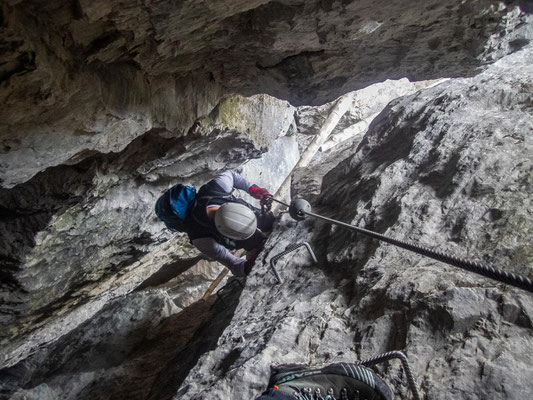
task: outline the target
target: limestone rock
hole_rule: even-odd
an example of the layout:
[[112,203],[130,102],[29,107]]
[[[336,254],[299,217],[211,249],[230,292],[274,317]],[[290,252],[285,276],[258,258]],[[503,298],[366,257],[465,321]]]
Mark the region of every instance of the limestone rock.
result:
[[[251,398],[265,388],[269,363],[296,362],[314,363],[358,359],[389,349],[406,348],[424,394],[431,397],[531,398],[531,300],[526,294],[313,221],[295,223],[284,216],[267,244],[237,306],[240,286],[230,287],[227,308],[211,300],[194,302],[220,268],[206,263],[182,235],[172,236],[155,217],[152,207],[159,194],[178,181],[198,186],[222,169],[237,168],[271,148],[261,161],[250,161],[243,168],[267,168],[265,175],[251,178],[270,189],[296,156],[292,105],[255,93],[269,93],[295,104],[320,104],[375,82],[406,77],[414,80],[482,74],[470,79],[458,79],[389,104],[371,124],[364,139],[347,141],[317,160],[292,189],[311,199],[316,211],[405,239],[426,243],[529,275],[531,262],[531,111],[531,18],[509,3],[488,0],[419,2],[284,0],[161,2],[11,0],[0,5],[0,215],[0,394],[22,398],[189,398],[197,392],[215,398]],[[266,263],[295,239],[311,241],[320,263],[314,267],[303,250],[278,262],[285,284],[276,287]],[[397,364],[380,369],[399,395],[407,395]]]
[[[263,154],[261,158],[250,160],[243,165],[242,170],[242,174],[247,177],[253,183],[268,190],[274,194],[299,160],[299,151],[296,137],[294,136],[285,136],[276,140],[270,147],[269,151]],[[251,204],[259,205],[257,200],[246,194],[240,196]]]
[[249,137],[253,139],[257,146],[265,151],[270,148],[274,141],[278,138],[286,135],[294,120],[294,116],[295,108],[285,101],[281,101],[266,95],[257,95],[246,98],[238,95],[234,95],[222,99],[212,112],[206,117],[199,120],[193,131],[205,134],[210,134],[214,131],[221,130],[227,130],[245,133]]
[[[4,371],[0,380],[3,393],[8,394],[15,388],[26,387],[14,391],[11,398],[16,399],[39,398],[39,396],[54,398],[132,398],[131,396],[148,396],[152,389],[151,385],[157,378],[157,372],[165,369],[165,363],[178,355],[183,345],[202,323],[203,318],[192,319],[180,313],[172,300],[164,290],[151,290],[136,293],[121,297],[109,303],[91,319],[57,341],[52,345],[39,350],[18,366]],[[210,303],[196,307],[196,311],[209,309]],[[148,374],[146,368],[152,369]]]
[[[184,237],[173,243],[176,247],[173,253],[165,242],[172,236],[157,219],[153,211],[154,202],[164,190],[179,182],[199,186],[213,177],[216,171],[238,167],[245,161],[261,155],[261,147],[274,142],[278,136],[284,135],[292,122],[292,108],[284,102],[262,96],[247,99],[239,98],[239,105],[231,114],[233,119],[213,120],[210,125],[204,122],[202,135],[193,132],[187,139],[168,137],[155,129],[131,142],[122,152],[115,154],[97,154],[76,164],[52,168],[15,188],[0,190],[1,204],[8,218],[0,223],[0,238],[5,245],[0,252],[4,263],[0,296],[3,300],[0,335],[3,345],[0,360],[9,366],[48,337],[46,324],[82,305],[91,310],[85,314],[89,317],[102,307],[102,301],[127,293],[137,286],[146,287],[155,285],[145,281],[156,272],[170,280],[198,262],[198,253]],[[202,285],[190,288],[195,294],[181,300],[180,304],[189,304],[201,297]],[[297,148],[284,147],[283,155],[294,159]],[[264,168],[287,174],[280,166],[266,164]],[[253,125],[250,116],[262,109],[261,118]],[[33,340],[22,337],[42,328],[44,333],[34,332]],[[70,324],[65,323],[64,333],[71,329]],[[255,129],[247,133],[246,126]],[[221,269],[215,265],[213,272]],[[274,119],[273,115],[285,115]]]
[[75,164],[96,152],[121,152],[131,141],[152,129],[160,129],[175,138],[185,136],[197,119],[208,116],[223,95],[236,92],[245,95],[266,93],[296,104],[323,104],[347,92],[389,79],[408,77],[412,81],[474,74],[491,62],[526,45],[532,39],[530,17],[520,13],[517,7],[492,0],[458,1],[426,1],[422,8],[417,0],[398,2],[378,1],[228,0],[213,2],[172,2],[148,1],[134,5],[120,0],[80,1],[73,4],[55,0],[44,3],[34,0],[4,2],[1,9],[0,100],[3,105],[0,115],[0,184],[7,188],[26,181],[47,168],[67,163]]
[[[301,168],[294,172],[291,190],[293,199],[303,190],[311,201],[320,193],[323,176],[350,154],[352,147],[356,147],[363,138],[373,120],[385,107],[391,101],[399,97],[414,93],[419,90],[436,84],[441,81],[434,81],[410,82],[406,79],[396,80],[390,80],[372,85],[366,88],[353,93],[353,103],[351,107],[341,119],[332,132],[328,140],[322,145],[308,168]],[[305,135],[316,135],[330,112],[331,104],[318,107],[303,106],[298,108],[295,117],[298,129],[300,148],[305,148],[311,139]]]
[[[532,300],[528,293],[414,254],[311,219],[297,223],[284,216],[260,257],[262,263],[250,276],[230,326],[222,333],[217,348],[201,357],[174,398],[191,399],[196,395],[218,398],[253,398],[264,389],[269,378],[269,364],[297,362],[315,364],[362,359],[394,349],[405,349],[423,393],[432,399],[502,397],[519,400],[533,393],[529,371],[533,363],[529,349],[533,343]],[[391,103],[376,119],[354,153],[325,175],[321,194],[314,204],[314,211],[403,240],[425,244],[456,255],[531,276],[532,270],[531,225],[533,153],[531,108],[533,104],[529,88],[533,79],[533,50],[528,49],[502,59],[476,78],[452,80]],[[303,250],[287,256],[276,264],[285,283],[277,286],[267,263],[290,242],[309,240],[320,260],[315,266]],[[379,369],[399,396],[407,397],[407,388],[397,362]],[[212,374],[231,355],[232,364],[223,375]]]

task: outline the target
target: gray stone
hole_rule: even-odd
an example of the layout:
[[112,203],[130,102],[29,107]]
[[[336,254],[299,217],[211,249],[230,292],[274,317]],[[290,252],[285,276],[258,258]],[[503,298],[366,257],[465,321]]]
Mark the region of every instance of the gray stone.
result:
[[[219,340],[218,348],[202,356],[174,398],[187,399],[197,396],[221,398],[254,398],[267,386],[270,364],[295,362],[315,365],[335,361],[353,361],[391,350],[405,348],[422,393],[429,398],[525,398],[533,393],[529,372],[533,363],[529,349],[532,344],[531,297],[522,291],[394,247],[312,220],[297,223],[284,216],[259,259],[262,263],[253,270],[232,321]],[[505,58],[475,78],[453,80],[392,102],[376,119],[354,153],[325,175],[320,196],[315,202],[315,211],[403,240],[429,245],[445,252],[528,275],[531,274],[531,219],[526,216],[531,208],[533,152],[530,135],[532,98],[528,87],[533,78],[533,51],[528,49]],[[294,241],[309,240],[318,256],[320,265],[312,265],[304,250],[282,258],[276,265],[285,283],[277,286],[267,264],[270,258]],[[385,378],[400,397],[408,394],[398,361],[385,369]],[[239,355],[223,377],[210,372],[236,348],[235,340],[245,337],[238,346]],[[305,187],[299,194],[305,196]]]
[[[248,178],[250,182],[268,190],[273,194],[278,190],[287,175],[289,175],[293,168],[299,160],[299,153],[297,141],[295,136],[285,136],[276,140],[270,147],[269,151],[263,154],[261,158],[250,160],[243,165],[242,170],[242,174]],[[250,203],[259,206],[258,201],[247,194],[239,195]]]
[[[292,108],[287,103],[262,96],[247,99],[237,96],[225,99],[218,109],[226,111],[201,122],[203,135],[196,133],[188,140],[168,138],[153,130],[134,141],[121,152],[113,155],[96,155],[72,166],[56,167],[11,190],[0,189],[1,204],[12,217],[0,223],[0,234],[3,242],[2,255],[8,262],[3,272],[6,278],[0,290],[0,297],[3,301],[0,335],[3,345],[0,358],[6,366],[18,361],[20,357],[49,337],[47,323],[81,305],[85,305],[85,311],[72,319],[79,322],[81,315],[90,316],[101,308],[102,302],[127,293],[137,286],[146,287],[161,284],[178,275],[198,261],[198,253],[183,235],[173,243],[176,247],[173,252],[165,242],[172,236],[157,219],[153,211],[155,201],[164,190],[179,182],[199,186],[214,176],[216,171],[238,167],[246,160],[258,156],[280,136],[285,134],[292,122]],[[209,280],[199,274],[193,281],[192,294],[178,301],[183,305],[196,301]],[[166,280],[145,286],[143,281],[160,270]],[[294,159],[295,146],[283,148],[288,159]],[[279,166],[267,163],[264,167],[267,175],[274,175],[268,170]],[[260,117],[254,124],[251,117],[256,112]],[[33,339],[22,337],[32,331]],[[65,322],[65,333],[72,326]],[[34,330],[44,328],[42,334]],[[282,114],[285,118],[272,118]],[[221,269],[213,265],[212,271]],[[57,335],[57,325],[53,330]]]
[[[158,372],[165,368],[165,360],[169,361],[179,353],[183,342],[187,343],[202,321],[201,317],[188,325],[184,317],[165,291],[160,289],[140,292],[120,297],[110,302],[98,312],[91,319],[49,345],[38,350],[16,366],[5,370],[0,380],[0,385],[3,394],[9,395],[14,387],[25,387],[14,392],[12,398],[22,399],[55,398],[132,398],[131,395],[148,395]],[[120,381],[121,385],[112,384]]]
[[33,0],[7,2],[2,8],[1,92],[0,131],[0,178],[2,187],[13,187],[47,168],[85,159],[95,152],[119,152],[133,140],[151,129],[157,129],[174,138],[185,136],[199,118],[206,117],[224,95],[235,92],[245,95],[265,93],[299,104],[324,104],[347,92],[389,79],[408,78],[413,81],[474,74],[491,62],[526,45],[531,39],[531,20],[516,7],[492,0],[460,1],[425,1],[423,8],[416,0],[391,3],[387,1],[307,1],[227,0],[215,2],[166,3],[158,1],[127,5],[119,1],[80,1],[75,6],[56,0],[43,3]]
[[[302,132],[292,121],[293,106],[259,93],[268,93],[296,104],[323,104],[347,92],[389,79],[408,77],[412,80],[466,76],[391,102],[370,124],[365,138],[354,137],[318,155],[309,169],[296,172],[292,192],[310,199],[315,212],[531,276],[531,236],[532,120],[531,19],[511,4],[487,0],[438,2],[312,1],[145,2],[141,5],[114,1],[44,2],[4,1],[0,15],[0,102],[0,200],[2,220],[0,224],[0,336],[1,394],[18,398],[113,399],[189,398],[198,393],[214,398],[252,398],[265,388],[271,363],[299,362],[313,364],[355,360],[393,349],[406,349],[423,394],[429,398],[531,398],[533,304],[528,294],[310,219],[298,223],[282,216],[241,293],[238,285],[228,286],[225,308],[213,298],[197,301],[221,267],[206,263],[183,235],[171,235],[154,216],[153,204],[162,192],[178,181],[198,186],[223,169],[239,167],[270,149],[260,161],[251,161],[243,168],[267,169],[264,176],[250,178],[270,189],[291,164]],[[276,265],[286,284],[277,286],[267,262],[296,240],[309,240],[320,258],[315,266],[303,249],[282,258]],[[400,397],[409,396],[398,362],[379,369]],[[370,118],[396,94],[391,91],[369,99],[368,109],[346,120],[347,125]]]

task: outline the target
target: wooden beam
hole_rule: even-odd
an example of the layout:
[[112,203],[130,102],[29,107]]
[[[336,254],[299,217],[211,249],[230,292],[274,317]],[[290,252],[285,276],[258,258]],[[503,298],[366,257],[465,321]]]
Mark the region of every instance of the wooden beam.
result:
[[[353,102],[353,94],[349,93],[341,97],[332,108],[326,120],[318,133],[309,144],[300,157],[300,159],[291,171],[274,195],[275,198],[283,197],[287,193],[290,188],[292,173],[298,168],[307,167],[321,146],[328,138],[343,116],[350,108]],[[279,204],[275,208],[279,207]]]

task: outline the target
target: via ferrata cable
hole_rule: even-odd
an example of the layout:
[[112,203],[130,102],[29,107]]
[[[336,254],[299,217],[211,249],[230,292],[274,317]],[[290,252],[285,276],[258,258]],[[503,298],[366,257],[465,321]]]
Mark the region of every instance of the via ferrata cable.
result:
[[[462,269],[508,284],[527,291],[533,294],[533,282],[530,278],[492,267],[482,265],[478,262],[474,262],[445,254],[439,251],[435,251],[423,246],[399,240],[362,228],[308,211],[301,209],[292,211],[301,217],[308,216],[364,234],[371,237],[414,252]],[[273,200],[289,208],[293,206],[273,198]]]

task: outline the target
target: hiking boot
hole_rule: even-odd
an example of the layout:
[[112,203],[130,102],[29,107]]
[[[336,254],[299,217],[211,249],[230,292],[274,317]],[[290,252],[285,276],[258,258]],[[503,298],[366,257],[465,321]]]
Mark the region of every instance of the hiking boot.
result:
[[362,366],[351,363],[336,363],[320,368],[308,368],[302,365],[292,364],[273,367],[269,384],[269,388],[274,388],[285,394],[292,396],[296,399],[305,400],[392,400],[392,394],[386,383],[371,370]]

